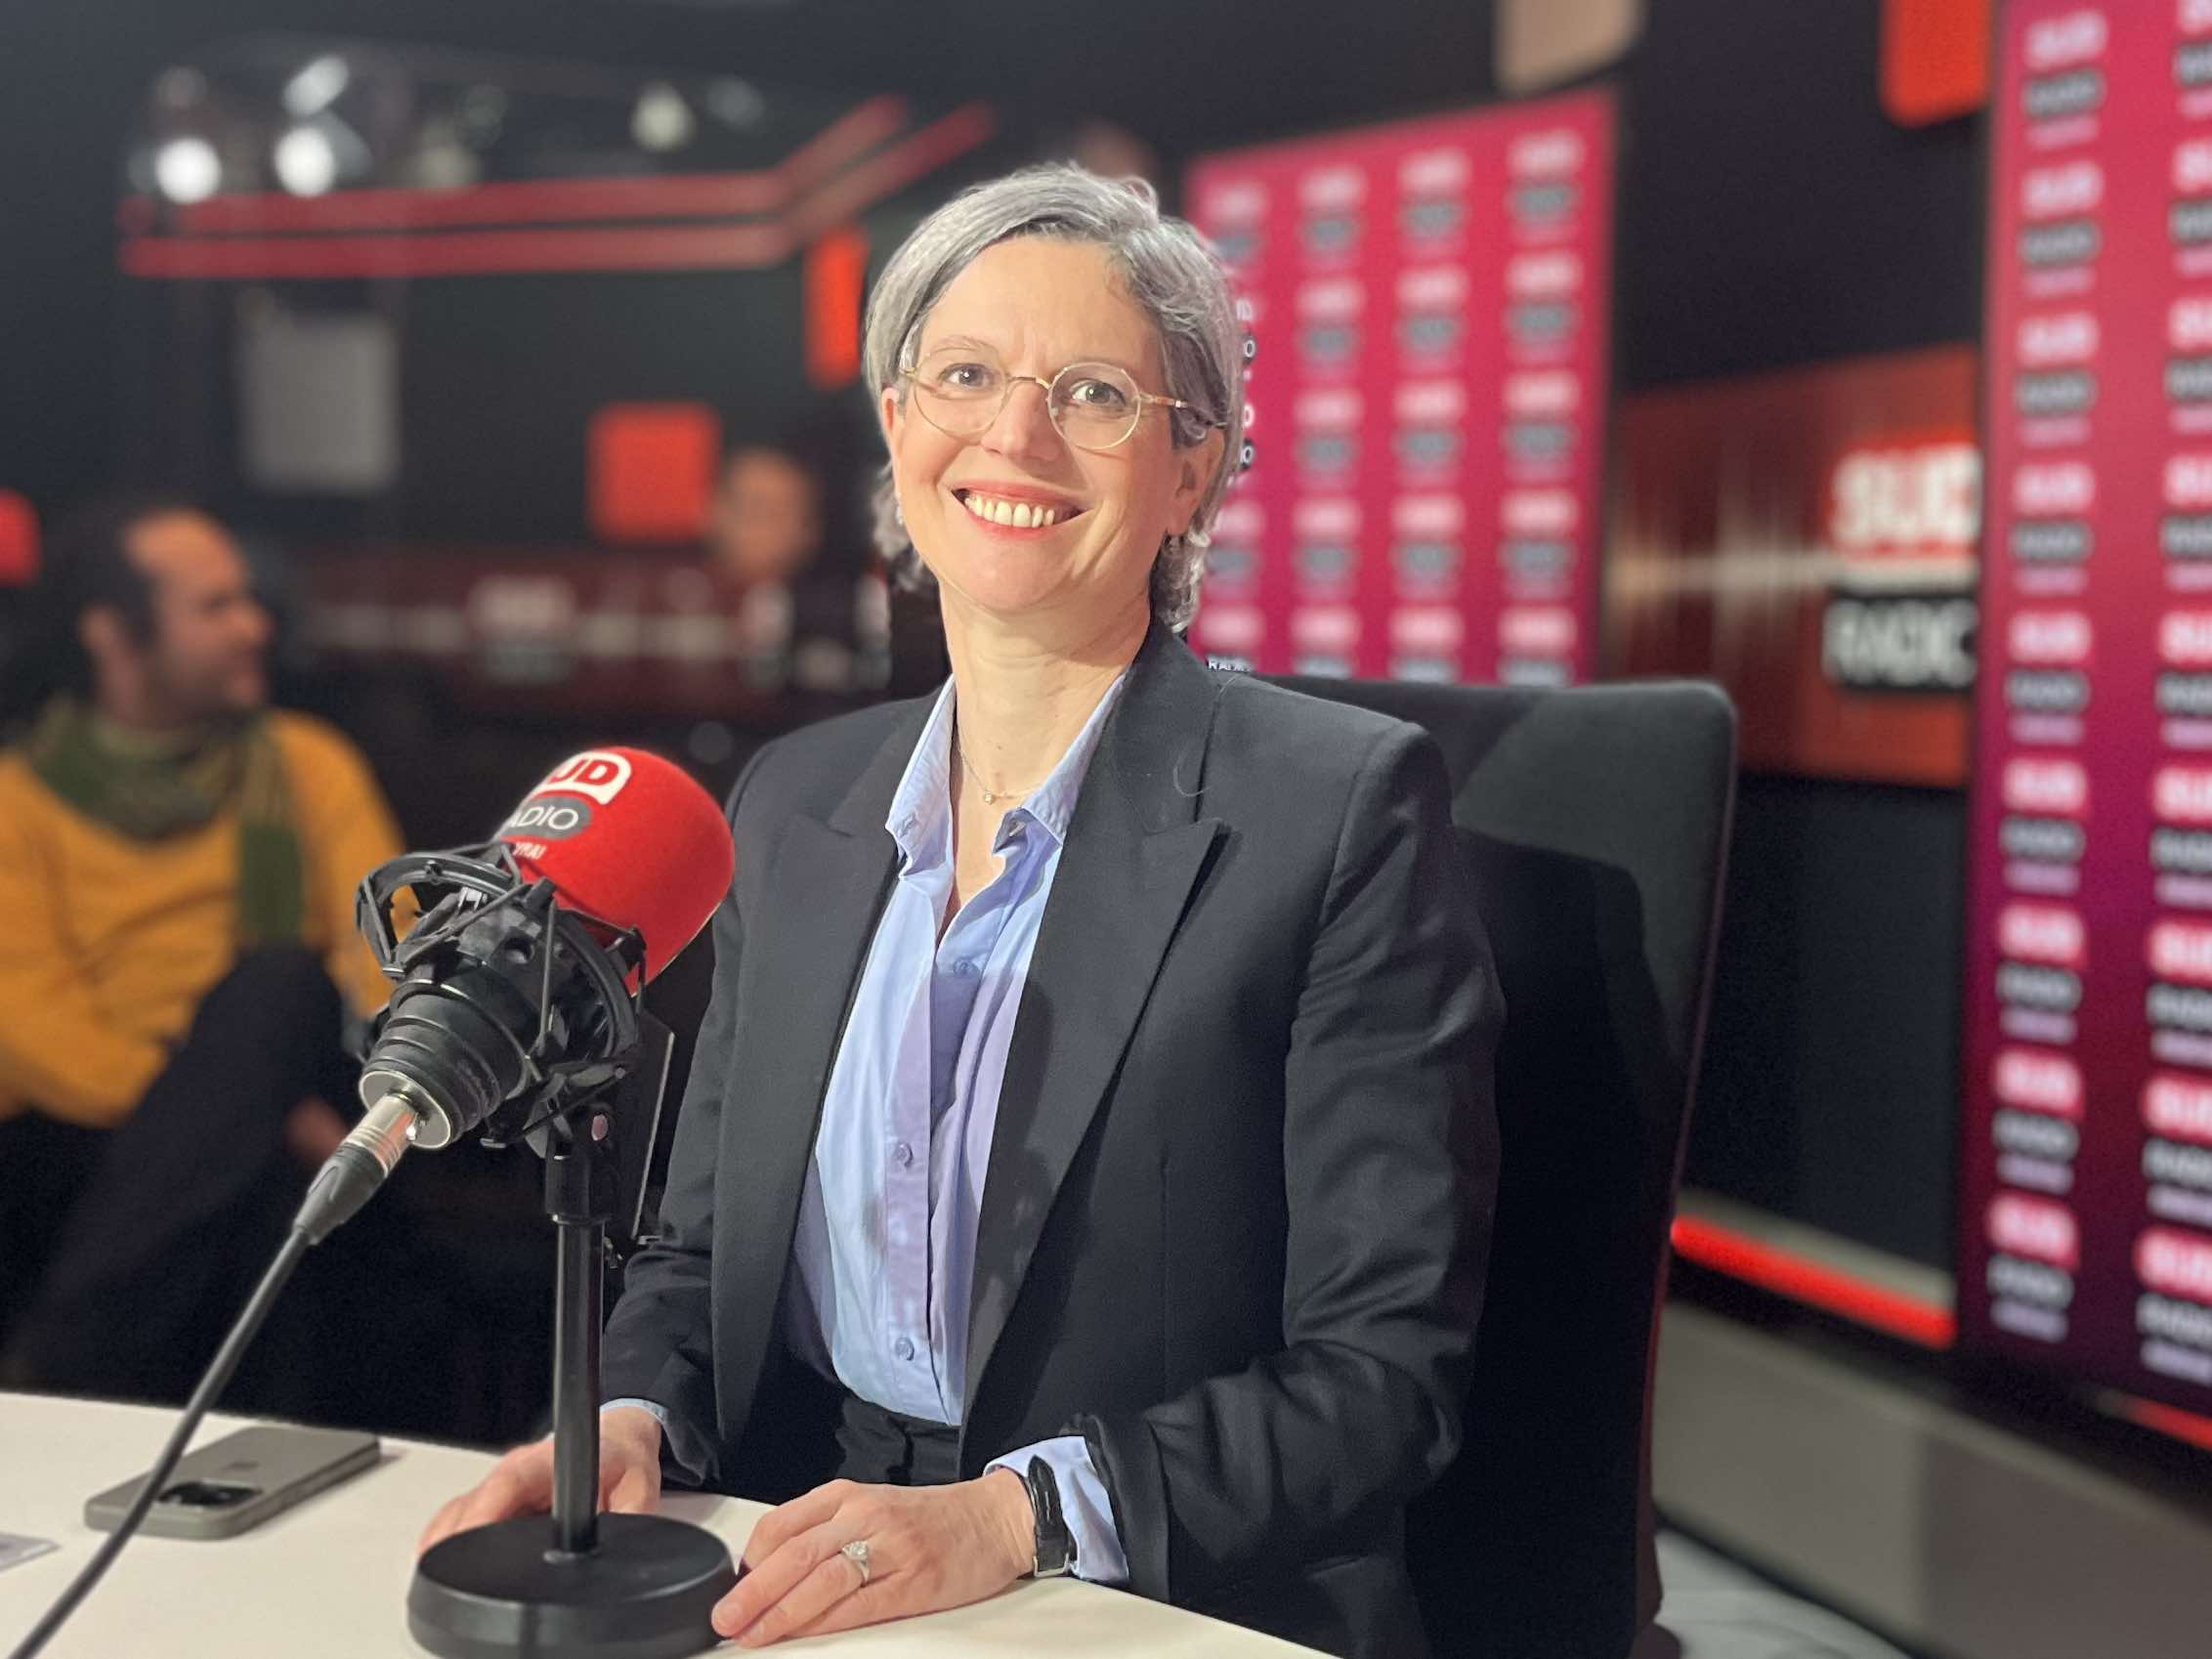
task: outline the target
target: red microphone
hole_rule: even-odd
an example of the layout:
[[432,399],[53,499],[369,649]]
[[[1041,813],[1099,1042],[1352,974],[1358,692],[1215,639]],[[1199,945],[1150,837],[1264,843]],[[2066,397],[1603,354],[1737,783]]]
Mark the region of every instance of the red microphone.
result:
[[645,942],[643,979],[650,982],[700,932],[731,886],[735,853],[728,822],[711,796],[680,767],[657,754],[629,747],[585,750],[562,762],[523,801],[495,835],[514,851],[517,867],[527,878],[552,880],[560,903],[610,924],[638,930]]
[[[636,1037],[628,1001],[702,929],[732,883],[735,856],[729,825],[711,797],[678,766],[647,751],[614,747],[573,755],[531,792],[495,835],[514,861],[513,872],[474,855],[487,849],[403,856],[370,872],[358,907],[362,926],[396,985],[362,1064],[359,1087],[365,1115],[318,1174],[295,1223],[316,1241],[361,1208],[410,1146],[435,1151],[486,1123],[510,1102],[528,1103],[575,1070],[618,1077],[623,1036]],[[553,950],[543,910],[513,884],[516,873],[531,890],[539,882],[603,946],[602,928],[635,932],[643,941],[642,962],[608,951],[595,961]],[[403,888],[426,884],[441,897],[400,947],[393,901]],[[566,965],[541,982],[532,959]]]

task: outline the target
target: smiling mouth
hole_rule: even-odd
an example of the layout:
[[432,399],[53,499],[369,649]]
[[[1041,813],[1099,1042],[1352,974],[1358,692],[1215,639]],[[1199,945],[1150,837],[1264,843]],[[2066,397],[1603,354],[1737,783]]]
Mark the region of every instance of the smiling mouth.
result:
[[1083,509],[1060,504],[1013,500],[994,496],[978,491],[960,489],[954,492],[971,516],[996,525],[1013,528],[1048,528],[1079,516]]

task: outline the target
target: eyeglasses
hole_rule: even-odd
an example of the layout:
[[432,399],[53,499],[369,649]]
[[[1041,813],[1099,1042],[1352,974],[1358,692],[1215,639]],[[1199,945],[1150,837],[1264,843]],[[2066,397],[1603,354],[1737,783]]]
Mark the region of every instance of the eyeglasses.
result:
[[914,384],[917,408],[931,424],[950,436],[966,439],[981,435],[999,418],[1016,385],[1027,382],[1043,388],[1048,415],[1059,434],[1073,447],[1094,451],[1110,450],[1128,441],[1149,405],[1190,411],[1212,428],[1225,424],[1204,415],[1188,401],[1141,391],[1127,372],[1111,363],[1085,361],[1065,365],[1048,381],[1036,376],[1011,374],[987,348],[965,345],[941,347],[902,373]]

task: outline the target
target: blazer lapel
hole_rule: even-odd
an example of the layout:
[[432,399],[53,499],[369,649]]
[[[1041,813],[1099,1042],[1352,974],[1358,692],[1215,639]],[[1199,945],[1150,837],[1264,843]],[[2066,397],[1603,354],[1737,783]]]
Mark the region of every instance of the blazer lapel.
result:
[[1197,816],[1207,741],[1218,683],[1178,639],[1157,622],[1137,658],[1084,784],[1035,946],[1005,1066],[975,1246],[963,1422],[973,1421],[975,1401],[1058,1191],[1107,1091],[1221,825]]
[[755,1110],[725,1111],[716,1200],[715,1277],[717,1404],[734,1433],[746,1423],[774,1332],[805,1175],[835,1053],[895,868],[896,845],[882,824],[933,701],[924,699],[897,725],[828,822],[795,814],[773,849],[763,886],[781,900],[761,906],[744,938],[744,1010],[735,1048],[742,1059],[726,1085],[730,1095],[758,1103]]

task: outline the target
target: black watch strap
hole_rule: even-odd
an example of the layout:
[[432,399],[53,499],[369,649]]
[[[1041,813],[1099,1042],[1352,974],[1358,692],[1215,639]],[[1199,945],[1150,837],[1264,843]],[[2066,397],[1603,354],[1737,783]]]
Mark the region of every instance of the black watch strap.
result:
[[1064,1519],[1057,1480],[1049,1464],[1042,1458],[1032,1458],[1024,1475],[1034,1512],[1035,1557],[1031,1575],[1039,1579],[1069,1574],[1075,1565],[1077,1552],[1074,1538]]

